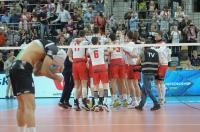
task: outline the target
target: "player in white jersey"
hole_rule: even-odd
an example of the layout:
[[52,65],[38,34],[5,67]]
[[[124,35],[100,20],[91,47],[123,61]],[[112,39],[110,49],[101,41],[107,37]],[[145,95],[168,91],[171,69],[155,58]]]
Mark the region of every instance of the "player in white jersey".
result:
[[[105,44],[107,42],[107,38],[105,36],[101,36],[99,27],[98,26],[94,26],[93,29],[93,35],[89,36],[87,36],[85,37],[87,41],[88,41],[92,44],[91,40],[93,36],[94,37],[98,37],[100,44]],[[94,98],[93,91],[94,87],[93,78],[93,71],[92,67],[91,58],[88,58],[89,71],[90,85],[92,100],[92,104],[91,104],[93,107],[94,103]],[[100,86],[101,88],[99,89],[103,89],[102,83],[100,81]]]
[[[170,49],[166,46],[161,46],[162,47],[157,47],[154,49],[158,52],[159,58],[159,63],[160,63],[158,68],[158,72],[156,78],[156,84],[158,92],[159,99],[159,103],[162,104],[166,103],[165,102],[165,99],[166,87],[164,83],[164,80],[166,72],[168,68],[168,63],[170,59],[171,53]],[[158,44],[162,44],[164,45],[165,43],[163,40],[162,42],[161,33],[157,33],[156,35],[155,33],[155,39],[157,43]]]
[[126,44],[126,47],[123,47],[123,49],[127,56],[128,68],[128,82],[130,90],[133,94],[132,100],[132,104],[130,104],[129,108],[131,108],[131,109],[138,105],[138,104],[140,100],[141,94],[139,85],[140,75],[140,71],[141,67],[140,64],[140,60],[139,55],[141,51],[141,48],[137,47],[132,47],[136,44],[133,41],[133,40],[136,36],[136,34],[130,31],[129,31],[126,36],[128,40],[128,43],[124,43]]
[[[75,104],[77,107],[77,111],[81,110],[80,109],[78,100],[79,98],[79,90],[80,92],[82,87],[83,107],[87,110],[89,110],[89,108],[87,104],[87,86],[88,74],[88,70],[86,64],[87,59],[86,56],[86,49],[84,48],[73,48],[68,50],[69,57],[72,58],[73,61],[72,66],[72,72],[74,80],[74,85],[75,101],[74,99]],[[80,38],[76,38],[72,41],[70,45],[73,46],[77,46],[88,45],[88,41],[85,40],[85,31],[82,30],[78,33],[80,34]]]
[[[104,90],[101,90],[99,91],[99,86],[100,81],[101,81],[103,85],[103,89],[108,89],[109,85],[108,84],[108,73],[107,68],[104,57],[105,52],[105,48],[91,48],[87,50],[91,59],[93,74],[94,91],[94,96],[97,100],[98,96],[98,90],[99,92],[99,101],[98,104],[95,102],[97,106],[94,107],[98,107],[98,105],[102,106],[103,105],[104,95]],[[91,39],[93,45],[95,45],[99,44],[99,40],[98,37],[93,37],[92,40]]]
[[[109,48],[110,57],[109,72],[109,78],[111,78],[112,97],[113,103],[113,107],[115,107],[119,105],[117,93],[116,95],[116,91],[117,87],[120,95],[120,97],[123,93],[122,102],[123,100],[123,106],[127,107],[126,106],[128,105],[127,98],[127,90],[125,82],[126,76],[125,68],[125,64],[123,56],[123,49],[119,47],[115,48]],[[113,33],[112,32],[109,36],[111,43],[111,44],[115,45],[116,44],[120,44],[118,40],[116,40],[116,35]],[[118,83],[118,87],[117,85]],[[117,81],[118,80],[120,81]]]

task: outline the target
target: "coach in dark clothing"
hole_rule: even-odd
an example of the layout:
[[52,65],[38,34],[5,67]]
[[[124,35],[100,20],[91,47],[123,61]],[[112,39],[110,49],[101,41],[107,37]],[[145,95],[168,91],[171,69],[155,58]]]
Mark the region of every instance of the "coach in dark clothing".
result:
[[142,94],[142,98],[138,106],[134,107],[138,110],[143,110],[143,108],[145,104],[147,99],[147,95],[149,95],[154,104],[154,106],[150,109],[153,110],[151,111],[160,109],[160,105],[159,105],[157,100],[155,96],[153,94],[151,90],[151,82],[155,80],[155,76],[157,72],[158,69],[159,59],[158,53],[153,49],[149,48],[145,48],[143,53],[141,55],[141,61],[143,77],[143,81]]
[[63,71],[64,81],[64,87],[61,98],[59,103],[59,107],[60,106],[64,108],[72,107],[69,102],[69,101],[71,94],[72,91],[74,86],[74,82],[72,74],[72,64],[68,57],[67,57],[65,61],[64,66],[65,66]]

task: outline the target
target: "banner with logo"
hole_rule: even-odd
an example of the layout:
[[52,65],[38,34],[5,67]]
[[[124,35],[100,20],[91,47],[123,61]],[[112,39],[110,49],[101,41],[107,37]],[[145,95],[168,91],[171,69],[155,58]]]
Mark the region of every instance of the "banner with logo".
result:
[[[189,96],[200,95],[200,84],[199,86],[200,80],[200,70],[182,70],[172,71],[168,70],[165,76],[165,80],[164,80],[166,88],[167,88],[166,95],[167,96]],[[152,90],[155,96],[156,95],[157,97],[157,89],[155,84],[153,81],[152,86]],[[141,84],[142,86],[142,83]]]
[[[63,87],[63,83],[59,83],[59,82],[53,80],[46,77],[35,77],[33,76],[35,87],[35,96],[38,97],[61,97]],[[7,79],[5,75],[6,74],[0,74],[0,98],[5,98],[6,94],[6,90],[8,82],[7,83]]]
[[[165,80],[165,84],[167,88],[167,96],[171,96],[196,95],[200,95],[200,70],[188,70],[172,71],[168,70],[166,74]],[[36,93],[36,97],[60,97],[62,93],[63,86],[64,84],[47,78],[45,77],[34,77],[35,88]],[[0,74],[0,98],[4,98],[6,96],[7,80],[5,74]],[[157,90],[155,84],[156,83],[152,83],[153,88],[152,89],[155,95],[157,95]]]

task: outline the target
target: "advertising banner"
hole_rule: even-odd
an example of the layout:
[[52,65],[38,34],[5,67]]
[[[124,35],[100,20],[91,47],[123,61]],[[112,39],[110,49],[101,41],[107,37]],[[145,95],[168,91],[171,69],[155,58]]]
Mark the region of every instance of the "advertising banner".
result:
[[[168,70],[165,77],[165,84],[167,88],[167,96],[182,96],[200,95],[200,70],[188,70],[172,71]],[[34,79],[36,95],[36,97],[60,97],[62,93],[63,85],[65,84],[57,82],[53,80],[49,79],[45,77],[33,77]],[[0,74],[0,98],[4,98],[6,95],[6,90],[8,82],[6,77],[5,74]],[[153,89],[152,89],[155,95],[157,95],[157,90],[155,84],[156,83],[152,83]]]

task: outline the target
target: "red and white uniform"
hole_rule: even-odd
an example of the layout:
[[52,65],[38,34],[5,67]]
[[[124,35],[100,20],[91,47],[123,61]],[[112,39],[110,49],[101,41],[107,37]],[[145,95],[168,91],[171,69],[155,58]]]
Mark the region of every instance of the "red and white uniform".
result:
[[[86,49],[84,48],[72,48],[73,55],[73,59],[72,72],[74,80],[87,80],[88,78],[88,72],[86,64]],[[70,45],[73,46],[78,46],[87,45],[88,43],[87,41],[78,39],[74,39],[71,43]]]
[[137,55],[140,55],[141,51],[141,48],[137,47],[134,47],[132,46],[136,44],[133,42],[129,42],[126,47],[123,48],[125,53],[127,57],[126,57],[127,59],[128,67],[127,71],[128,69],[127,75],[128,73],[128,79],[140,80],[141,74],[140,76],[140,71],[141,67],[138,63],[138,58],[134,57],[132,57],[131,58],[130,53],[133,53]]
[[125,78],[126,76],[126,69],[124,60],[123,55],[123,49],[118,47],[116,48],[115,48],[113,52],[110,55],[110,61],[109,74],[111,78]]
[[[104,45],[108,40],[105,36],[101,36],[100,34],[93,34],[95,35],[87,36],[86,35],[86,40],[90,42],[91,43],[92,36],[93,37],[98,37],[99,39],[100,44]],[[92,66],[91,59],[89,59],[89,77],[92,78],[93,78],[93,70]]]
[[[169,57],[171,53],[171,50],[166,46],[162,46],[154,49],[158,52],[159,57],[159,61],[160,65],[159,64],[157,75],[158,73],[158,78],[156,79],[164,79],[166,72],[168,68]],[[157,44],[165,44],[165,42],[161,41],[161,42]]]
[[93,75],[93,77],[94,85],[98,85],[100,81],[103,83],[108,83],[108,74],[106,65],[104,57],[104,52],[105,48],[90,48],[89,50],[88,48],[88,53],[89,53],[92,65]]

